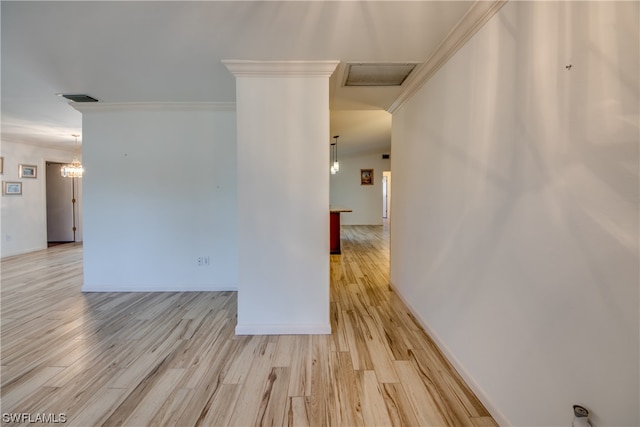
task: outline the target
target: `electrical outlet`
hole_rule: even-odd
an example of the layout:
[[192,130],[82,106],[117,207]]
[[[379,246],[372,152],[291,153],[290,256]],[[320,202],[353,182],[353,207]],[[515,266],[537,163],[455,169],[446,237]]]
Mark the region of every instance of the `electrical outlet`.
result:
[[198,257],[197,261],[197,265],[199,266],[203,266],[204,264],[204,258],[202,257]]
[[203,262],[205,266],[209,266],[210,264],[210,258],[209,256],[205,256],[203,259]]
[[201,256],[197,258],[197,265],[200,266],[209,266],[210,264],[210,257],[208,256]]

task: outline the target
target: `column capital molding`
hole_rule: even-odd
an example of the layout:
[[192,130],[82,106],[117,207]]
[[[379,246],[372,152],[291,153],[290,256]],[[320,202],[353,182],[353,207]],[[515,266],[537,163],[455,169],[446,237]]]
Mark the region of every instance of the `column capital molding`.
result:
[[222,60],[222,62],[235,77],[330,77],[340,61],[336,60],[308,61],[269,61],[247,60]]

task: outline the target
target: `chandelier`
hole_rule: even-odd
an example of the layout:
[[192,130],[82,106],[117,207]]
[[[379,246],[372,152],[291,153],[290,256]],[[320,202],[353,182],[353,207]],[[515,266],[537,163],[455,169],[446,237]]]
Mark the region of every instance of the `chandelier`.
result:
[[[64,165],[61,169],[61,173],[62,177],[71,178],[82,178],[84,169],[77,157],[74,157],[71,163]],[[76,146],[77,148],[78,143],[77,139],[79,135],[74,134],[71,136],[75,137]]]

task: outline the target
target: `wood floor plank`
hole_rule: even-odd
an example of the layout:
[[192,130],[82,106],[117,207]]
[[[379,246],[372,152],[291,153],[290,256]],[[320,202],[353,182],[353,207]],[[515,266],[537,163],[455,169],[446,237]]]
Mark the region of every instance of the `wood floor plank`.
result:
[[12,382],[2,386],[1,399],[3,412],[8,412],[8,408],[15,407],[19,402],[27,400],[29,395],[36,392],[41,387],[43,387],[48,380],[61,372],[65,368],[59,367],[45,367],[35,368]]
[[[29,414],[44,413],[59,414],[63,412],[55,402],[55,398],[60,390],[54,387],[42,386],[29,395],[28,399],[22,401],[17,405],[22,409],[18,412],[12,410],[8,413],[25,413]],[[14,425],[24,425],[24,423],[18,423]],[[3,409],[3,413],[6,413]]]
[[216,426],[228,426],[232,425],[230,421],[234,407],[239,399],[241,388],[241,384],[221,384],[215,395],[212,395],[204,409],[194,423],[184,423],[184,418],[179,420],[176,426],[188,426],[192,425],[205,427]]
[[380,307],[375,307],[371,312],[371,316],[374,321],[383,332],[383,337],[387,347],[392,353],[393,360],[408,360],[409,354],[409,348],[403,338],[401,325],[391,316],[387,310],[384,310]]
[[121,405],[126,396],[121,389],[115,389],[106,387],[95,394],[82,405],[69,421],[69,425],[78,427],[95,426],[102,425],[115,409]]
[[184,369],[179,369],[174,368],[167,369],[155,383],[153,389],[152,387],[137,404],[131,413],[126,419],[125,423],[129,425],[138,426],[146,426],[151,424],[151,420],[157,415],[160,409],[171,394],[175,384],[179,382],[180,377],[184,374]]
[[266,345],[257,347],[261,350],[252,360],[244,380],[239,398],[235,406],[230,422],[231,425],[243,426],[258,425],[258,421],[262,415],[261,412],[266,399],[270,399],[270,395],[266,393],[271,384],[271,380],[270,375],[272,368],[273,355],[275,350],[275,344],[270,342],[266,338]]
[[357,378],[349,354],[342,352],[332,352],[331,357],[331,374],[333,389],[333,397],[334,401],[332,415],[335,422],[332,424],[347,426],[365,426],[365,420],[363,419],[361,399],[364,397],[357,387]]
[[82,244],[63,245],[24,255],[2,259],[0,339],[1,410],[7,413],[63,413],[73,426],[250,426],[254,425],[327,426],[497,426],[492,418],[389,285],[389,253],[387,226],[346,226],[342,228],[342,255],[330,255],[330,335],[236,336],[237,300],[236,292],[82,293]]
[[[103,426],[109,426],[122,425],[136,412],[143,402],[150,402],[146,397],[150,395],[155,396],[164,394],[167,390],[156,390],[170,382],[166,380],[167,376],[173,380],[173,377],[183,373],[183,370],[177,369],[171,369],[168,362],[173,354],[179,352],[184,343],[182,342],[175,342],[170,349],[170,351],[159,360],[154,361],[145,372],[144,377],[131,389],[126,389],[128,394],[125,400],[116,409],[104,423]],[[142,412],[146,415],[148,413]]]
[[404,390],[401,384],[387,383],[382,384],[382,389],[385,403],[392,425],[397,426],[416,426],[420,425],[411,406]]
[[172,388],[162,404],[152,416],[147,425],[152,426],[173,426],[180,425],[179,420],[185,407],[185,403],[190,401],[191,399],[196,393],[195,389]]
[[287,405],[290,400],[280,398],[288,395],[288,391],[290,374],[290,369],[287,367],[273,367],[268,377],[267,387],[263,393],[263,397],[257,419],[255,425],[266,426],[280,426],[284,425],[287,418]]
[[427,388],[421,380],[418,373],[409,361],[396,361],[394,363],[401,383],[411,406],[421,426],[446,426],[450,425],[440,412],[436,403]]
[[299,427],[310,427],[309,415],[307,412],[307,406],[305,402],[305,397],[298,396],[294,397],[290,397],[287,408],[287,421],[286,425],[292,427],[294,426]]
[[274,355],[273,364],[274,367],[290,367],[293,362],[294,355],[297,339],[297,337],[293,335],[284,335],[279,338],[276,347]]
[[334,342],[334,351],[344,352],[349,351],[349,346],[346,331],[344,313],[340,302],[333,302],[330,307],[331,317],[331,327],[333,332]]
[[374,322],[374,319],[368,316],[363,316],[364,323],[368,326],[368,333],[365,337],[365,341],[370,354],[375,373],[379,381],[385,383],[395,383],[399,382],[393,363],[393,354],[386,342],[384,338],[384,332],[380,330]]
[[[294,339],[295,345],[292,354],[292,358],[290,366],[290,379],[288,392],[289,396],[294,396],[298,397],[305,396],[310,396],[312,392],[311,388],[312,356],[312,343],[311,336],[306,335],[304,336],[296,336]],[[284,338],[284,336],[279,338]]]
[[228,384],[243,384],[249,372],[248,367],[250,367],[255,359],[261,355],[264,355],[266,345],[268,344],[268,337],[263,336],[235,337],[242,345],[239,351],[225,375],[223,383]]
[[[229,355],[234,355],[242,342],[228,339],[220,347],[212,345],[211,350],[218,350],[216,354],[211,353],[206,356],[196,365],[189,369],[177,387],[184,388],[195,391],[190,400],[183,405],[183,412],[178,419],[178,425],[196,425],[209,416],[216,403],[221,397],[221,390],[236,390],[232,388],[225,388],[223,382],[225,368],[230,364],[232,359]],[[233,405],[228,409],[230,414]]]
[[367,370],[358,372],[357,382],[362,398],[362,414],[364,421],[364,425],[369,426],[392,426],[391,418],[387,409],[381,387],[374,371]]
[[330,408],[329,401],[331,394],[331,387],[329,373],[331,364],[330,355],[330,337],[323,335],[317,335],[312,337],[312,360],[311,383],[311,394],[305,398],[306,412],[309,416],[309,424],[312,426],[324,426],[328,425]]
[[350,353],[354,369],[359,370],[369,370],[373,369],[373,364],[363,333],[367,328],[360,316],[357,315],[353,310],[349,310],[345,316],[345,326],[347,337],[349,344]]

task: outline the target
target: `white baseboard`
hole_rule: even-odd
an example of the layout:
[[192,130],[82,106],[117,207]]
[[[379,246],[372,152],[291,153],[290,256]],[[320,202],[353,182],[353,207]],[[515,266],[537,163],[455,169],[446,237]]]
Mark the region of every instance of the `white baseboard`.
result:
[[514,424],[510,422],[491,400],[481,387],[469,373],[434,330],[428,324],[420,315],[412,305],[398,290],[390,281],[390,286],[407,307],[420,324],[442,352],[446,358],[456,370],[489,412],[499,426],[513,426]]
[[237,324],[235,331],[235,335],[318,335],[322,335],[331,334],[331,324]]

